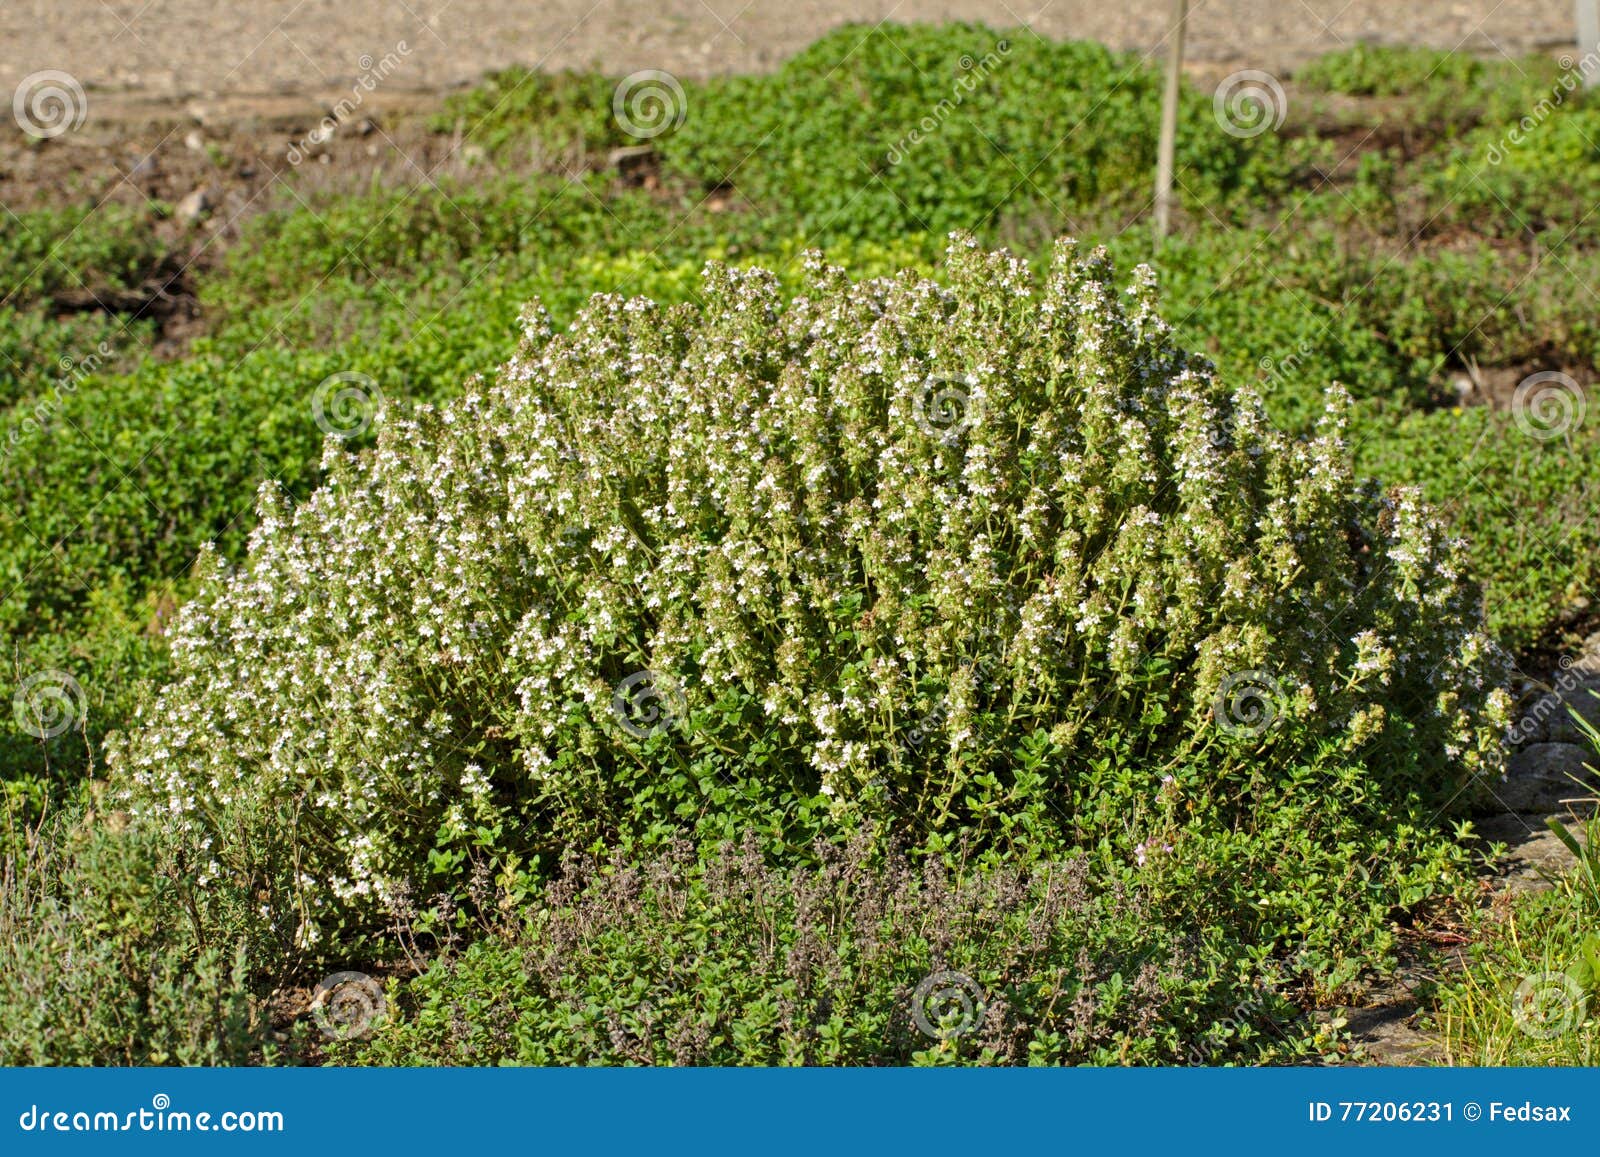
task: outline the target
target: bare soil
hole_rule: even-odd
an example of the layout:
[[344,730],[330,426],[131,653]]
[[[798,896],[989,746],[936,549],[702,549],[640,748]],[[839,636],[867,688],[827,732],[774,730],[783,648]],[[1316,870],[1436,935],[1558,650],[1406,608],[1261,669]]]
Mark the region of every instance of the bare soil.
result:
[[[362,57],[381,58],[406,42],[404,66],[384,81],[386,90],[436,91],[470,83],[490,70],[516,64],[558,69],[595,67],[618,74],[657,68],[682,76],[771,69],[830,29],[848,22],[980,21],[1002,27],[1026,26],[1045,38],[1092,38],[1122,50],[1160,53],[1170,0],[998,0],[544,0],[257,0],[240,4],[206,0],[9,0],[0,7],[0,93],[9,94],[25,76],[49,68],[71,73],[94,97],[218,101],[274,96],[327,96],[346,89],[367,70]],[[1192,0],[1187,42],[1190,58],[1278,72],[1320,53],[1365,40],[1507,55],[1571,46],[1574,33],[1571,0],[1424,0],[1402,5],[1375,0]]]

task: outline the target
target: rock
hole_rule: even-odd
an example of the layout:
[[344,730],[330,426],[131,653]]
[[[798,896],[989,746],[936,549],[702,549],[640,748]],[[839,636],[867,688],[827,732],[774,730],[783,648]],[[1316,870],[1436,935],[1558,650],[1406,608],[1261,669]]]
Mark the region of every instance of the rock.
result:
[[188,132],[184,139],[185,146],[188,150],[199,152],[204,150],[206,144],[204,134],[197,129]]
[[1599,731],[1600,724],[1600,685],[1595,674],[1575,664],[1572,669],[1558,675],[1555,690],[1542,695],[1526,708],[1514,729],[1513,737],[1516,742],[1545,742],[1588,746],[1588,741],[1573,715],[1574,711]]
[[1587,767],[1597,759],[1586,747],[1560,742],[1534,743],[1511,756],[1505,780],[1491,788],[1495,797],[1508,811],[1523,813],[1553,813],[1563,809],[1563,801],[1577,799],[1600,791],[1600,779]]
[[193,191],[180,200],[174,211],[175,218],[186,225],[194,226],[207,217],[214,207],[209,189],[202,187]]

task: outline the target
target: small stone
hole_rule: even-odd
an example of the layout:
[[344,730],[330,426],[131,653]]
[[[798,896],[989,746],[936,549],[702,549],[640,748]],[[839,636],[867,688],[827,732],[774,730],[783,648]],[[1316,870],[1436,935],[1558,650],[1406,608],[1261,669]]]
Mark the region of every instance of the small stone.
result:
[[1567,743],[1537,743],[1522,749],[1511,756],[1504,782],[1493,786],[1494,797],[1510,811],[1522,813],[1551,813],[1563,810],[1563,801],[1579,799],[1600,790],[1600,782],[1588,766],[1596,758],[1586,748]]
[[1600,697],[1595,692],[1595,672],[1575,665],[1573,669],[1559,673],[1556,677],[1563,682],[1559,689],[1542,695],[1525,709],[1513,730],[1513,741],[1519,744],[1547,742],[1588,746],[1588,740],[1573,713],[1600,730]]
[[185,146],[188,150],[199,152],[204,150],[206,146],[205,136],[196,128],[188,132],[184,139]]
[[214,206],[209,189],[202,187],[193,191],[180,200],[174,211],[175,217],[181,222],[190,226],[196,225],[209,215]]

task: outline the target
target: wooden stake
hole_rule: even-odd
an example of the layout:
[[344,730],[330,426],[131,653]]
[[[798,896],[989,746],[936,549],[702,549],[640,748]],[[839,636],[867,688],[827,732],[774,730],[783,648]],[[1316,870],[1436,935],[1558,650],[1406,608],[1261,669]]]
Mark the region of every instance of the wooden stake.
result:
[[[1187,0],[1172,0],[1168,39],[1168,57],[1158,147],[1158,159],[1155,194],[1155,233],[1158,238],[1165,237],[1169,231],[1179,96],[1181,92],[1181,76],[1184,36],[1187,14]],[[1586,0],[1592,5],[1598,0]]]
[[1596,54],[1600,54],[1600,0],[1576,0],[1577,50],[1578,66],[1584,87],[1594,87],[1600,83],[1600,67],[1596,63]]

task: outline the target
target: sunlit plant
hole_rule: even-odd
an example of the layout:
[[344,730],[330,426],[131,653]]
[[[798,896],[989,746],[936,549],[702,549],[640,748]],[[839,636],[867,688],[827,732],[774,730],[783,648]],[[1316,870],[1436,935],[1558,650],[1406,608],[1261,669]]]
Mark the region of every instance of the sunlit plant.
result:
[[786,303],[773,274],[708,265],[697,306],[598,295],[564,334],[533,306],[519,354],[457,401],[386,421],[370,453],[328,443],[325,485],[297,509],[266,489],[248,555],[235,570],[216,561],[174,634],[175,678],[110,756],[129,813],[206,841],[210,874],[239,873],[226,833],[234,808],[300,816],[299,936],[313,941],[341,922],[375,918],[399,890],[455,889],[472,861],[510,873],[567,845],[757,828],[775,839],[886,821],[936,848],[957,834],[981,841],[1092,838],[1093,822],[1174,776],[1191,800],[1239,817],[1268,806],[1284,769],[1341,760],[1363,798],[1448,794],[1494,765],[1503,717],[1476,590],[1461,572],[1462,547],[1414,492],[1357,485],[1343,440],[1345,393],[1333,388],[1315,437],[1295,441],[1271,427],[1256,396],[1229,388],[1173,342],[1144,267],[1122,292],[1104,255],[1061,242],[1047,271],[955,236],[941,283],[908,275],[856,283],[812,254],[801,295]]

